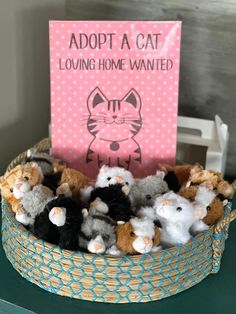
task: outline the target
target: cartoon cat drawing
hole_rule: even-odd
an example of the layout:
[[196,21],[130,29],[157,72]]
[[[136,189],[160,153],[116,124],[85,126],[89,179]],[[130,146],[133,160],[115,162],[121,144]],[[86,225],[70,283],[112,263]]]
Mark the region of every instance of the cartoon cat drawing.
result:
[[117,99],[113,99],[109,100],[97,86],[90,94],[87,100],[87,104],[89,115],[87,122],[87,129],[94,137],[89,146],[86,157],[86,163],[95,162],[99,168],[104,164],[110,166],[120,166],[129,169],[132,162],[142,163],[142,155],[140,147],[138,143],[134,138],[142,127],[141,106],[142,105],[140,96],[136,90],[132,88],[121,100]]

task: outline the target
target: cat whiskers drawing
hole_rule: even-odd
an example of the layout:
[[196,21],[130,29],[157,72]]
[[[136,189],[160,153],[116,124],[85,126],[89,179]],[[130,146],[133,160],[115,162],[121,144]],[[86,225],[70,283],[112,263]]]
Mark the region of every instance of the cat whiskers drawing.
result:
[[86,159],[86,163],[95,162],[99,168],[104,164],[111,166],[122,166],[127,169],[129,169],[132,161],[142,163],[142,155],[140,146],[134,137],[139,133],[143,125],[141,113],[141,108],[142,104],[141,99],[137,91],[133,88],[121,99],[113,99],[109,100],[97,86],[89,95],[87,101],[88,115],[83,117],[82,120],[87,119],[87,128],[89,132],[93,137],[92,141],[90,143],[87,152]]

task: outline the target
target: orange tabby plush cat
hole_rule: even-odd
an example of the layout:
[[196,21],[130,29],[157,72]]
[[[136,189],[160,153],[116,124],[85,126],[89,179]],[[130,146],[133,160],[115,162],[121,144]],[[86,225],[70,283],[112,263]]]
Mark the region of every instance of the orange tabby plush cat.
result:
[[24,193],[32,189],[32,187],[38,184],[41,184],[43,180],[43,175],[41,170],[35,162],[31,162],[23,165],[19,165],[4,174],[4,176],[0,177],[0,186],[1,194],[5,199],[11,206],[13,212],[17,212],[20,208],[19,204],[22,197]]

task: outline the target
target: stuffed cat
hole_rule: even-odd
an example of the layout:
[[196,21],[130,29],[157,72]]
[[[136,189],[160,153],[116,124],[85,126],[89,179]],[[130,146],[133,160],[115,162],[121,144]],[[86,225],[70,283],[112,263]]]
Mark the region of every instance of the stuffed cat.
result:
[[129,195],[129,196],[131,200],[133,208],[137,210],[141,207],[146,206],[153,206],[156,198],[164,193],[168,192],[169,190],[167,183],[164,180],[165,173],[161,171],[157,171],[155,175],[151,175],[146,177],[142,179],[137,179],[133,185],[132,184],[131,189]]
[[38,165],[41,169],[44,176],[53,174],[54,172],[54,168],[58,166],[56,165],[64,166],[65,168],[65,163],[57,159],[45,152],[38,152],[36,148],[32,148],[27,151],[27,157],[25,161],[23,161],[23,165],[24,164],[28,162],[34,162],[38,164]]
[[[207,211],[207,215],[204,217],[203,222],[208,225],[214,225],[224,214],[224,205],[225,207],[227,201],[226,200],[222,201],[215,195],[215,196],[211,203],[206,206]],[[199,188],[199,186],[195,185],[188,187],[182,187],[179,192],[180,195],[191,201],[195,201],[196,195]]]
[[33,187],[32,190],[25,192],[21,199],[20,200],[20,204],[23,210],[24,211],[16,213],[16,220],[20,222],[26,226],[31,226],[34,224],[36,216],[40,214],[44,209],[48,202],[52,200],[54,197],[53,192],[47,187],[40,184]]
[[116,244],[118,249],[122,252],[128,254],[143,254],[151,252],[156,252],[161,249],[160,245],[160,232],[159,228],[155,227],[153,221],[147,217],[139,218],[135,217],[135,218],[130,219],[130,221],[122,224],[118,224],[116,232],[117,238]]
[[26,192],[30,191],[35,185],[42,183],[43,179],[43,174],[40,167],[34,162],[30,162],[23,165],[18,165],[11,170],[6,172],[4,176],[0,177],[0,184],[1,194],[10,205],[13,212],[17,213],[22,211],[20,204],[20,200]]
[[[204,200],[204,204],[201,203],[202,199],[198,194],[197,201],[192,203],[183,197],[171,191],[156,199],[153,209],[153,215],[160,220],[162,226],[161,233],[161,244],[165,247],[169,247],[187,243],[191,237],[190,229],[193,225],[197,228],[203,230],[203,223],[206,230],[208,227],[201,221],[206,216],[207,212],[206,207],[206,203]],[[210,192],[209,192],[212,196],[208,198],[208,202],[211,202],[213,196]],[[200,226],[197,226],[199,222]]]
[[74,250],[78,249],[78,235],[83,219],[82,213],[83,205],[80,201],[76,201],[71,198],[60,195],[48,202],[44,209],[40,214],[36,216],[35,222],[32,229],[33,233],[39,238],[54,244],[58,244],[62,249]]
[[175,191],[173,192],[178,192],[182,186],[186,185],[187,181],[188,182],[191,170],[193,167],[197,167],[199,169],[203,169],[203,168],[200,164],[196,163],[195,165],[188,164],[171,166],[171,165],[163,163],[159,164],[161,170],[165,171],[165,175],[164,180],[167,182],[169,189]]
[[[96,179],[95,185],[96,189],[98,187],[107,187],[111,185],[117,184],[121,184],[123,186],[122,189],[124,193],[128,194],[130,190],[130,189],[134,183],[134,179],[132,173],[129,171],[123,168],[119,167],[111,167],[103,165],[100,169]],[[80,192],[80,197],[84,202],[88,202],[91,193],[94,188],[93,186],[89,185],[87,185],[87,186],[81,189]]]
[[131,203],[129,198],[123,191],[123,186],[120,184],[114,184],[116,185],[111,185],[107,187],[99,187],[93,190],[90,197],[90,206],[92,202],[94,206],[98,208],[103,207],[101,208],[106,207],[107,209],[107,215],[111,217],[114,221],[129,221],[129,220],[133,215],[133,213],[131,209]]
[[188,181],[186,185],[187,187],[191,185],[198,184],[196,185],[204,184],[207,186],[211,186],[216,191],[217,195],[218,195],[224,199],[230,199],[233,197],[234,191],[233,186],[225,180],[223,179],[222,174],[216,171],[212,170],[207,170],[200,168],[202,167],[195,166],[190,170],[190,175]]
[[106,250],[110,249],[115,247],[116,239],[116,232],[115,234],[116,226],[116,222],[112,218],[107,215],[109,208],[103,203],[97,204],[95,201],[90,204],[89,212],[84,208],[82,212],[84,218],[81,227],[78,238],[79,246],[83,249],[87,250],[92,253],[101,254],[106,252]]

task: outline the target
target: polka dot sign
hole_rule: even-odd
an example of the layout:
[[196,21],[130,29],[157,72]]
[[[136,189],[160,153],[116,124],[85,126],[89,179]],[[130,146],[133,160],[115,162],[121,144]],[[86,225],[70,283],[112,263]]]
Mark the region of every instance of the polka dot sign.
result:
[[175,159],[176,149],[176,133],[179,75],[179,65],[181,22],[99,21],[50,21],[50,61],[51,83],[51,123],[52,153],[57,157],[67,161],[69,166],[82,170],[86,174],[91,177],[95,177],[101,165],[122,166],[132,171],[136,177],[152,174],[158,169],[158,164],[163,161],[173,163]]

